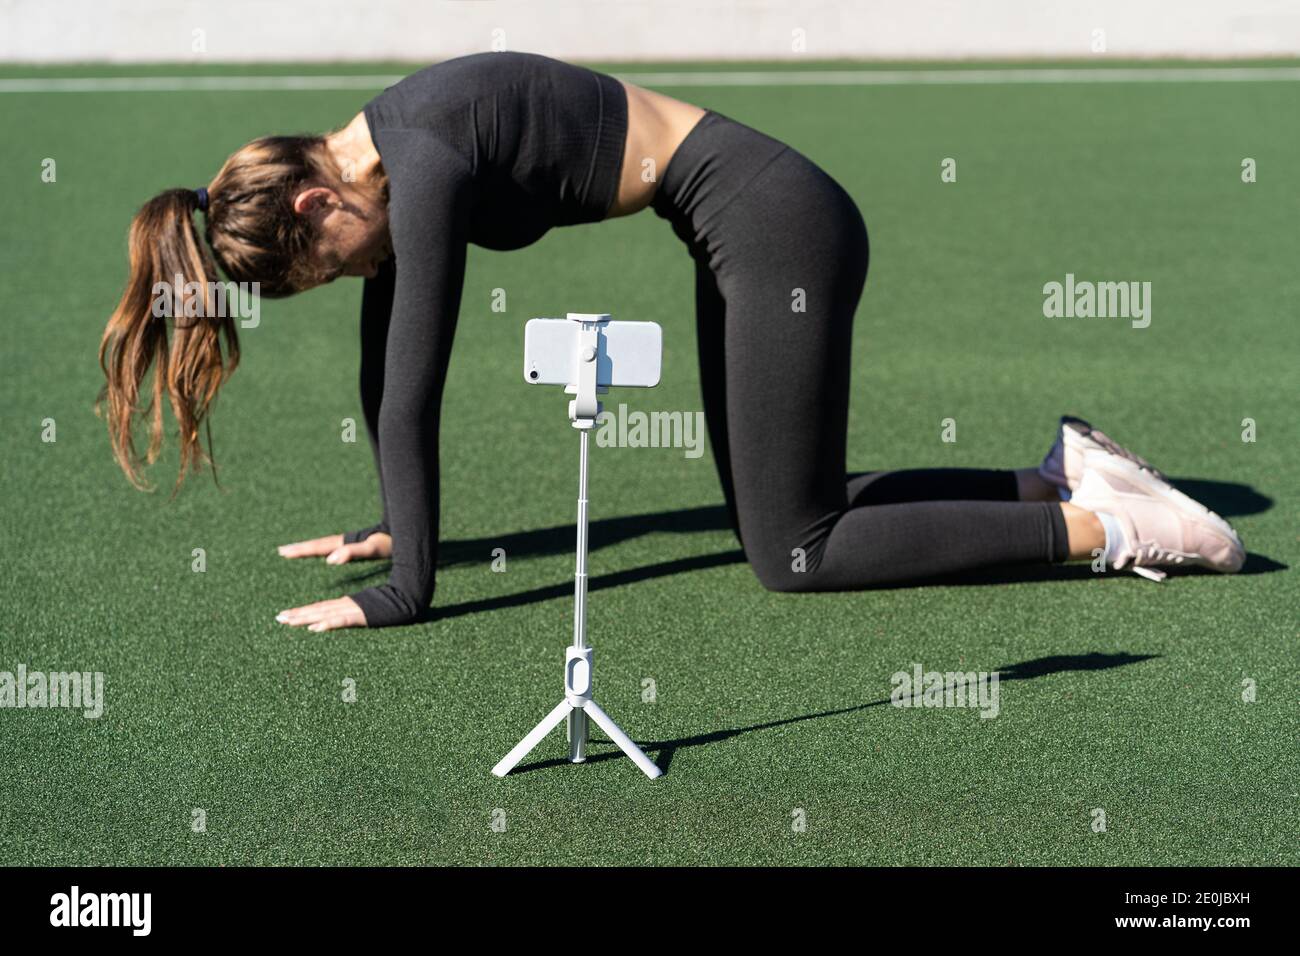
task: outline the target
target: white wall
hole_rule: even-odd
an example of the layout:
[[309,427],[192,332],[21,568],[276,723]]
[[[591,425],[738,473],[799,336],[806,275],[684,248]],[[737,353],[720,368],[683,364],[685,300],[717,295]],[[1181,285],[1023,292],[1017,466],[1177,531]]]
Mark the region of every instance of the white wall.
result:
[[[826,59],[1093,57],[1094,30],[1104,30],[1107,57],[1231,57],[1300,54],[1300,0],[809,0],[343,0],[0,0],[0,61],[218,62],[380,60],[430,61],[492,48],[495,40],[509,49],[535,51],[573,60]],[[804,31],[805,52],[793,50],[796,29]],[[205,50],[192,49],[201,35]]]

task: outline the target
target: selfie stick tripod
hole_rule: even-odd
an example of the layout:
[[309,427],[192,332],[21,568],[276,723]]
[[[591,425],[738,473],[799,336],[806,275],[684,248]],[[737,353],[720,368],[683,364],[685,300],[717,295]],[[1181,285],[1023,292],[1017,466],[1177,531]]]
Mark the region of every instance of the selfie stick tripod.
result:
[[611,318],[606,314],[597,315],[569,313],[568,318],[581,324],[575,360],[578,384],[566,386],[566,392],[577,396],[567,407],[572,427],[580,430],[580,458],[575,585],[574,640],[566,653],[564,676],[565,697],[550,713],[492,768],[493,775],[504,777],[564,719],[568,718],[569,759],[571,763],[585,763],[589,729],[588,716],[652,780],[663,772],[592,699],[593,650],[586,642],[586,600],[588,539],[587,490],[589,434],[601,410],[596,394],[607,390],[597,386],[600,327]]

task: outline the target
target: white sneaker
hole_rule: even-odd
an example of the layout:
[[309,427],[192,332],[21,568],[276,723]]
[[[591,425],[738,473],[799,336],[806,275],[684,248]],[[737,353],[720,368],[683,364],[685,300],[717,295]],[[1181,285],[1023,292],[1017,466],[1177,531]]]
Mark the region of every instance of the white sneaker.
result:
[[1060,497],[1064,500],[1070,500],[1070,496],[1079,485],[1083,470],[1083,458],[1088,452],[1101,451],[1133,463],[1162,481],[1168,481],[1163,474],[1139,456],[1120,445],[1082,419],[1071,416],[1061,416],[1058,437],[1038,468],[1040,476],[1050,483],[1058,486]]
[[1234,529],[1221,517],[1132,461],[1105,451],[1090,451],[1083,456],[1081,477],[1070,501],[1082,509],[1111,516],[1120,532],[1118,541],[1107,540],[1107,564],[1116,569],[1128,568],[1157,582],[1166,576],[1154,566],[1200,566],[1224,573],[1236,573],[1244,565],[1245,551]]

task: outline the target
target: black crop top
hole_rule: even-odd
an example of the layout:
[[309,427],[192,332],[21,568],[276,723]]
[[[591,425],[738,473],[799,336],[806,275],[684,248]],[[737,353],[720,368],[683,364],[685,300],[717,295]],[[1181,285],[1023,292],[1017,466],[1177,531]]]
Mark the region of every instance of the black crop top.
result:
[[389,182],[389,225],[394,254],[364,286],[362,305],[361,396],[380,480],[383,514],[380,524],[344,536],[351,543],[380,530],[393,535],[392,568],[389,583],[353,594],[370,627],[406,623],[422,617],[434,593],[439,523],[439,423],[441,399],[461,297],[467,243],[504,251],[533,243],[552,227],[604,220],[617,195],[627,130],[627,93],[615,78],[537,55],[505,52],[470,55],[429,67],[392,86],[365,106],[364,113]]

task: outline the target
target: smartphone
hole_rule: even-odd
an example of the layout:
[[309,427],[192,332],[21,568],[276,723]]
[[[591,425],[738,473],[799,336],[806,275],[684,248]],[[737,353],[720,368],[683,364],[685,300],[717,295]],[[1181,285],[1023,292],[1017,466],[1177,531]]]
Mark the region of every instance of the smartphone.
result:
[[[662,331],[658,323],[647,321],[606,321],[598,324],[597,387],[653,387],[658,385],[661,373]],[[531,384],[564,385],[576,384],[579,341],[582,323],[570,319],[534,318],[525,324],[524,380]]]

